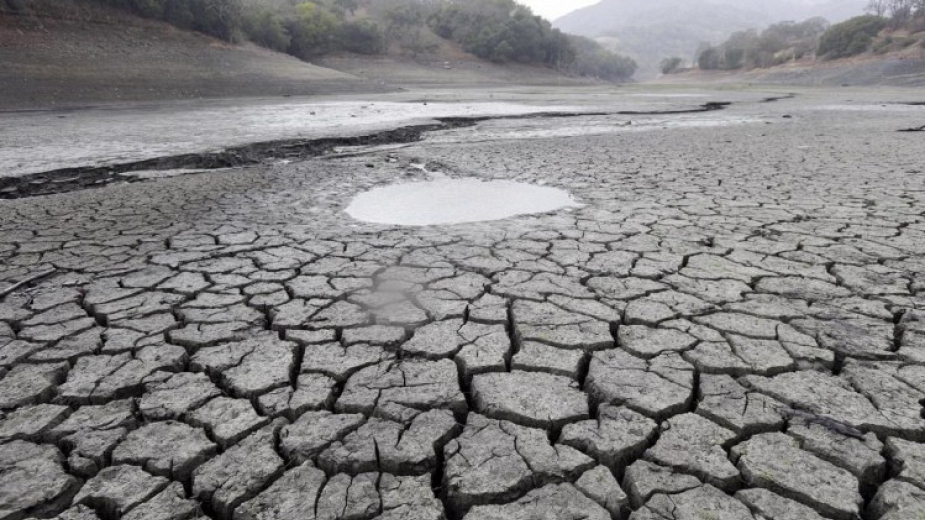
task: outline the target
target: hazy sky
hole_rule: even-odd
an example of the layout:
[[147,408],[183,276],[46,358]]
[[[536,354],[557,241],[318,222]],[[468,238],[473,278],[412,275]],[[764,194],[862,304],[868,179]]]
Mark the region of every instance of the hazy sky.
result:
[[521,3],[527,5],[532,8],[535,13],[548,19],[553,20],[579,8],[595,4],[601,0],[517,0]]

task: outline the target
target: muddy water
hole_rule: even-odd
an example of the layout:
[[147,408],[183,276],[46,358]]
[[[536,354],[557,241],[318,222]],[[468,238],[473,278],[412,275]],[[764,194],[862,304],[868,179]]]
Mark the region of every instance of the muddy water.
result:
[[516,216],[549,212],[569,208],[579,207],[578,203],[569,193],[558,189],[508,181],[494,181],[486,182],[475,179],[439,179],[434,181],[399,184],[376,188],[358,195],[345,211],[354,219],[370,223],[409,226],[422,226],[499,220]]

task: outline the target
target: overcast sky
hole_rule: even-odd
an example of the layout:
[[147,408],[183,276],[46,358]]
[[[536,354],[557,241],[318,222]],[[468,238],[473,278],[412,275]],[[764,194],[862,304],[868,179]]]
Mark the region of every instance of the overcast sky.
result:
[[536,14],[543,16],[551,21],[580,8],[598,3],[601,0],[517,0],[521,3],[530,6]]

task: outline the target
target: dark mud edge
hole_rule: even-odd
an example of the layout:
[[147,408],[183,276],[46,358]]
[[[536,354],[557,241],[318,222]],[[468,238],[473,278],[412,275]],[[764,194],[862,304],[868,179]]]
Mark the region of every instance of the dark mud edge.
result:
[[479,123],[490,120],[503,120],[632,115],[667,115],[688,114],[721,110],[732,104],[728,102],[710,102],[695,108],[677,110],[642,112],[631,111],[613,112],[542,112],[510,116],[457,117],[437,118],[438,123],[407,126],[360,136],[266,141],[228,148],[215,152],[183,154],[99,167],[81,167],[60,169],[14,177],[0,178],[0,199],[16,199],[57,194],[102,187],[115,183],[130,183],[150,181],[142,177],[130,174],[134,172],[181,170],[210,170],[258,165],[273,160],[298,160],[331,154],[337,148],[409,143],[421,141],[428,132],[475,126]]

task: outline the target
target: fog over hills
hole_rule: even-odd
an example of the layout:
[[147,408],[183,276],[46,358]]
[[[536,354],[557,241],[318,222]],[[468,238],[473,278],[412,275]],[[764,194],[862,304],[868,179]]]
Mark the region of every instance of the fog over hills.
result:
[[673,55],[691,60],[701,42],[719,43],[736,31],[753,28],[759,29],[784,20],[797,21],[820,15],[832,22],[838,22],[863,13],[868,0],[764,0],[757,2],[750,0],[604,0],[599,3],[573,12],[555,21],[553,25],[567,32],[595,38],[610,47],[634,58],[639,62],[642,73],[654,73],[660,60]]

